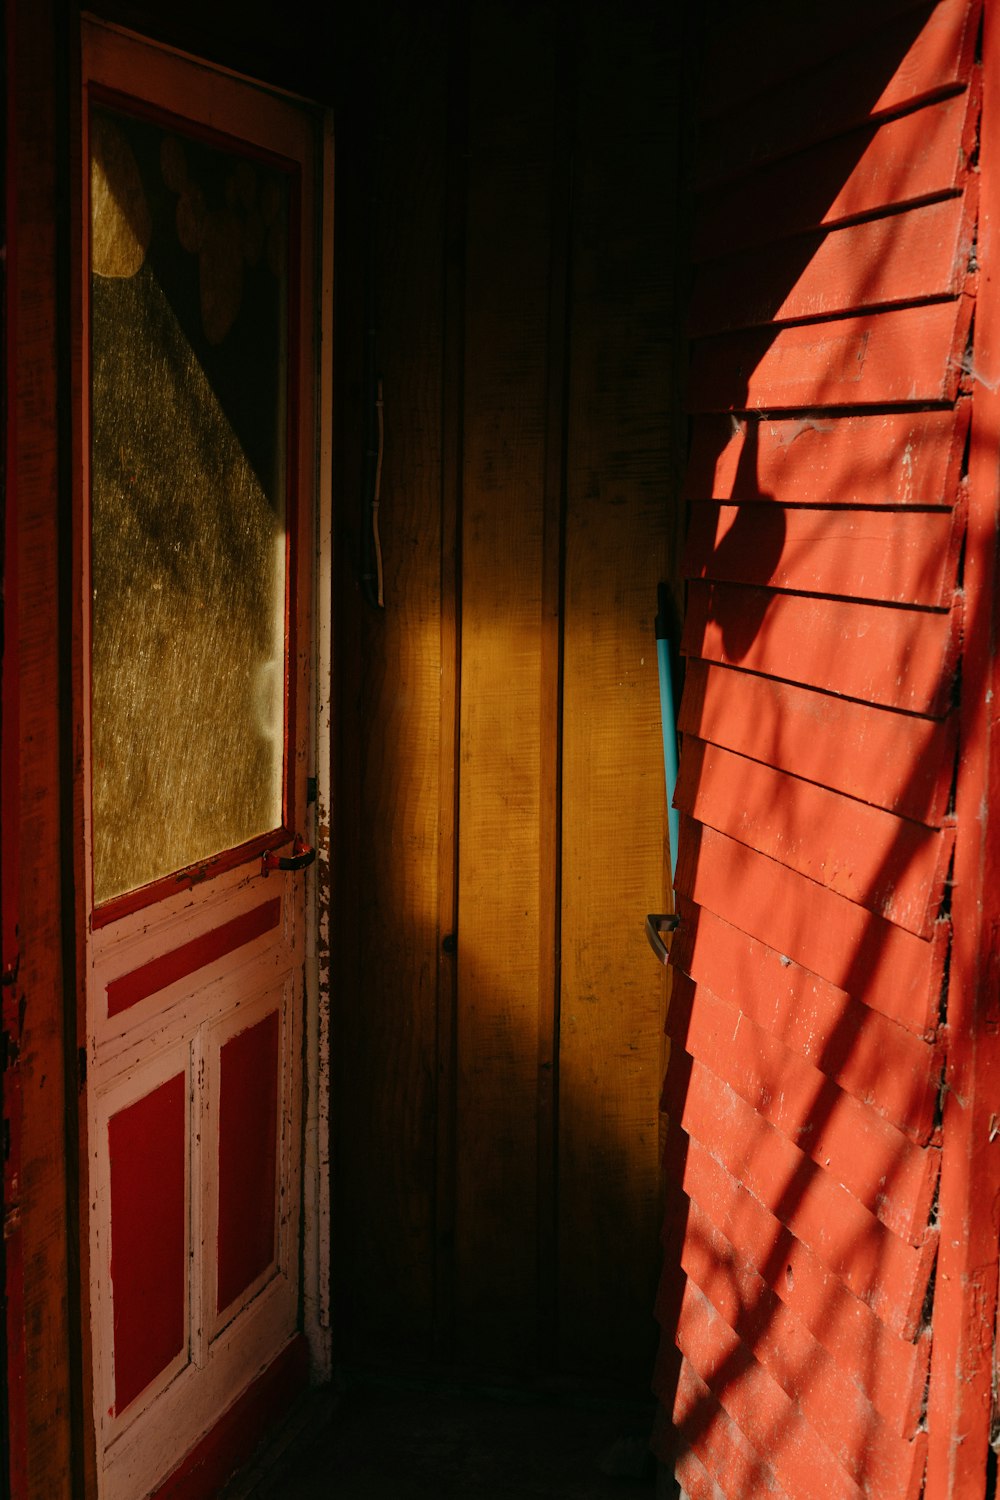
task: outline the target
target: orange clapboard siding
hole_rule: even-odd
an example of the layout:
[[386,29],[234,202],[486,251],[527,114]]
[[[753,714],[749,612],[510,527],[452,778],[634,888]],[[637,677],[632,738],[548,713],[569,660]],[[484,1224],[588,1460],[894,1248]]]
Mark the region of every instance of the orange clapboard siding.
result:
[[[685,1500],[726,1500],[726,1493],[706,1470],[694,1452],[688,1447],[680,1452],[675,1461],[675,1476],[682,1487]],[[774,1500],[784,1500],[784,1491],[768,1489],[767,1493]]]
[[929,1035],[935,1025],[947,942],[947,932],[936,929],[931,940],[920,939],[725,835],[682,819],[676,890],[778,951],[920,1036]]
[[777,501],[786,505],[853,506],[952,506],[970,419],[970,402],[962,401],[956,410],[844,415],[821,413],[801,418],[764,419],[711,415],[698,417],[693,424],[692,448],[684,486],[685,497],[694,500]]
[[939,1153],[921,1148],[780,1043],[743,1014],[682,975],[676,975],[670,1021],[680,1026],[683,1049],[729,1086],[770,1123],[899,1236],[912,1242],[923,1238],[938,1177]]
[[894,119],[864,124],[858,130],[774,164],[723,189],[707,193],[698,204],[693,249],[696,260],[713,260],[719,253],[776,241],[786,236],[957,192],[965,175],[964,164],[973,147],[979,90],[973,88]]
[[801,686],[694,659],[688,663],[679,720],[680,731],[737,752],[929,826],[939,826],[947,805],[955,751],[956,723],[954,714],[943,720],[906,715]]
[[[940,1047],[929,1043],[850,997],[842,990],[709,912],[681,898],[678,908],[683,918],[671,946],[671,965],[729,1003],[828,1076],[845,1091],[921,1144],[926,1144],[933,1128],[942,1061]],[[677,1034],[677,1020],[671,1011],[669,1028]]]
[[948,301],[814,323],[719,334],[694,343],[688,391],[691,412],[772,411],[808,408],[954,401],[956,397],[971,317],[971,301],[965,296]]
[[776,587],[787,590],[932,607],[947,606],[955,586],[964,515],[944,511],[932,514],[910,510],[859,510],[786,507],[761,502],[735,505],[705,504],[694,507],[689,527],[683,567],[687,577]]
[[935,830],[699,740],[685,740],[685,751],[676,788],[675,805],[703,824],[736,839],[911,932],[928,937],[935,918],[954,841],[953,829]]
[[[766,1121],[734,1091],[698,1062],[671,1054],[664,1100],[669,1115],[675,1100],[677,1124],[724,1165],[729,1173],[798,1238],[899,1336],[913,1340],[919,1328],[923,1299],[936,1247],[936,1237],[930,1230],[922,1244],[913,1246],[887,1228],[831,1177]],[[668,1141],[667,1156],[677,1148]]]
[[911,1436],[919,1421],[929,1359],[929,1339],[923,1336],[915,1343],[895,1331],[835,1273],[828,1269],[814,1251],[776,1218],[696,1139],[680,1145],[680,1131],[672,1130],[669,1150],[682,1152],[681,1187],[688,1198],[669,1200],[668,1215],[686,1224],[687,1202],[694,1202],[731,1244],[740,1246],[743,1259],[840,1365],[898,1436]]
[[684,653],[919,714],[942,716],[949,705],[958,645],[953,619],[946,613],[771,592],[750,586],[691,581],[681,649]]
[[703,266],[694,281],[688,331],[695,338],[764,324],[829,317],[839,313],[956,295],[961,289],[970,259],[976,195],[970,193],[853,225],[803,235]]
[[924,21],[922,12],[899,18],[873,32],[853,50],[847,67],[842,54],[817,68],[811,68],[807,39],[798,32],[798,67],[787,82],[705,124],[700,134],[695,173],[700,184],[728,180],[760,163],[791,154],[805,146],[835,136],[870,118],[889,115],[964,85],[972,67],[979,8],[965,0],[942,0]]
[[883,1421],[855,1383],[753,1270],[744,1265],[734,1247],[712,1224],[696,1203],[692,1203],[681,1264],[689,1277],[762,1366],[797,1405],[852,1479],[863,1488],[868,1500],[891,1500],[907,1492],[906,1474],[915,1458],[912,1438],[900,1437]]
[[690,1446],[691,1453],[699,1455],[703,1470],[712,1483],[719,1477],[741,1495],[766,1494],[770,1500],[781,1500],[786,1494],[767,1463],[733,1421],[709,1388],[686,1360],[680,1359],[672,1410],[672,1419],[678,1433]]
[[[821,1495],[827,1500],[862,1500],[862,1491],[846,1473],[803,1416],[799,1407],[756,1360],[702,1292],[689,1280],[685,1283],[678,1320],[677,1343],[686,1359],[769,1463],[781,1484],[792,1496]],[[727,1491],[734,1493],[727,1480]]]

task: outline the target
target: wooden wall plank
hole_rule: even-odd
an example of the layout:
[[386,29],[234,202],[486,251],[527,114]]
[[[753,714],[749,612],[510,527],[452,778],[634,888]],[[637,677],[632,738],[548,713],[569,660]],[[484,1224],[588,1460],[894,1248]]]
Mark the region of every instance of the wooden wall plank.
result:
[[942,716],[950,701],[958,645],[955,623],[949,614],[778,593],[736,585],[692,581],[682,644],[683,654],[754,671],[861,700],[931,716]]
[[692,251],[696,260],[710,260],[722,253],[771,242],[821,226],[830,226],[890,208],[899,208],[958,191],[973,146],[979,92],[975,87],[892,120],[864,124],[859,130],[780,161],[730,185],[706,194],[698,204]]
[[700,660],[688,661],[679,719],[681,733],[698,737],[929,826],[940,826],[949,797],[956,733],[954,716],[929,720]]
[[760,1115],[802,1150],[889,1228],[911,1242],[922,1237],[928,1220],[938,1176],[939,1153],[923,1149],[756,1025],[742,1010],[719,1001],[704,987],[678,975],[671,1006],[670,1033],[684,1049],[748,1102]]
[[559,1122],[560,1361],[563,1369],[645,1385],[653,1355],[652,1303],[659,1260],[660,1188],[658,1102],[665,993],[663,972],[650,962],[637,915],[663,899],[665,808],[653,622],[659,581],[676,569],[672,515],[662,499],[671,479],[674,385],[672,240],[677,207],[668,194],[649,196],[646,184],[661,175],[675,148],[677,105],[663,90],[675,31],[665,10],[617,9],[590,0],[576,8],[580,23],[577,132],[574,149],[570,396],[566,441]]
[[846,226],[794,237],[779,244],[739,252],[703,266],[695,277],[688,330],[696,338],[748,327],[815,318],[954,295],[961,291],[971,255],[976,196],[969,190],[960,196]]
[[755,1446],[766,1455],[780,1483],[791,1495],[821,1494],[833,1500],[862,1500],[862,1491],[841,1468],[827,1446],[815,1434],[797,1405],[754,1357],[705,1296],[690,1279],[685,1282],[677,1328],[677,1342],[681,1352],[745,1434],[753,1433]]
[[744,1260],[795,1315],[845,1371],[897,1436],[911,1436],[919,1421],[929,1361],[930,1340],[923,1334],[914,1342],[897,1331],[829,1269],[811,1247],[784,1225],[696,1139],[681,1148],[680,1183],[687,1197],[682,1205],[669,1202],[676,1218],[684,1219],[693,1203],[733,1245],[739,1246]]
[[925,1458],[926,1434],[915,1443],[913,1433],[903,1438],[892,1431],[841,1367],[751,1268],[745,1265],[732,1245],[695,1203],[690,1204],[691,1224],[682,1253],[682,1268],[755,1358],[798,1406],[814,1430],[869,1500],[894,1499],[909,1492],[912,1467]]
[[845,992],[709,912],[682,900],[679,907],[683,920],[671,944],[671,965],[686,973],[774,1035],[854,1096],[922,1145],[928,1143],[934,1124],[942,1062],[941,1050],[848,996]]
[[[353,319],[364,310],[358,278],[371,275],[385,408],[381,519],[386,608],[378,612],[362,602],[355,578],[360,546],[341,550],[342,664],[352,674],[351,640],[358,674],[345,680],[337,736],[345,758],[338,807],[344,931],[340,964],[356,945],[355,971],[339,973],[339,990],[351,999],[335,1008],[336,1223],[351,1225],[351,1235],[334,1235],[339,1328],[353,1358],[415,1358],[427,1346],[434,1317],[435,1137],[438,928],[438,830],[442,673],[441,640],[441,456],[442,348],[446,7],[434,4],[419,16],[388,0],[377,24],[369,16],[353,55],[365,55],[379,79],[377,149],[363,138],[368,112],[364,73],[350,80],[360,95],[344,123],[345,190],[355,195],[339,205],[338,273],[353,290],[353,307],[338,309],[338,338],[355,340],[352,378],[341,383],[346,423],[340,451],[351,453],[373,392],[357,391],[368,328]],[[361,473],[342,477],[340,525],[356,539],[361,522]],[[365,222],[372,212],[371,243],[365,243]]]
[[725,835],[685,820],[682,826],[676,890],[865,1003],[918,1036],[929,1035],[936,1023],[947,935],[938,929],[929,941],[910,934]]
[[970,71],[978,23],[978,7],[965,0],[943,0],[928,13],[919,10],[891,21],[852,49],[849,67],[841,54],[814,68],[808,66],[808,50],[799,51],[800,67],[785,84],[704,124],[697,154],[697,178],[701,185],[736,177],[751,167],[839,134],[871,118],[898,112],[963,85]]
[[859,1298],[865,1301],[886,1325],[903,1339],[914,1340],[919,1330],[924,1296],[936,1248],[935,1232],[929,1231],[923,1244],[915,1246],[897,1236],[779,1132],[762,1119],[752,1107],[700,1063],[679,1059],[672,1053],[664,1098],[677,1106],[676,1120],[684,1132],[713,1155],[746,1190],[815,1254]]
[[67,977],[64,971],[63,838],[66,814],[62,758],[62,706],[56,692],[62,672],[61,561],[70,548],[61,503],[62,384],[57,296],[57,174],[60,108],[55,92],[57,31],[54,12],[18,2],[5,8],[11,54],[5,56],[9,142],[7,148],[8,339],[17,377],[9,391],[6,503],[14,508],[18,618],[16,624],[17,762],[15,807],[18,868],[6,876],[17,881],[18,950],[11,977],[21,1026],[18,1070],[21,1106],[20,1220],[8,1226],[21,1257],[23,1288],[12,1286],[14,1305],[23,1315],[23,1365],[14,1405],[26,1413],[24,1465],[27,1494],[62,1499],[74,1490],[83,1462],[82,1394],[74,1385],[80,1367],[77,1317],[81,1293],[75,1277],[78,1228],[88,1196],[79,1192],[79,1162],[69,1158],[69,1142],[74,1142],[79,1083],[67,1065]]
[[470,17],[469,149],[477,167],[469,182],[466,273],[462,577],[463,602],[459,822],[457,1099],[456,1284],[457,1350],[461,1359],[476,1361],[489,1348],[493,1368],[521,1368],[534,1360],[536,1312],[537,1156],[541,623],[545,475],[546,379],[555,35],[550,10],[512,12],[497,0],[483,0]]
[[765,1458],[760,1455],[687,1360],[681,1358],[671,1416],[678,1433],[698,1456],[707,1473],[746,1496],[764,1493],[772,1500],[782,1500],[786,1495]]
[[685,484],[685,496],[691,500],[776,501],[784,505],[855,506],[952,506],[969,425],[970,403],[962,400],[955,409],[845,416],[832,414],[782,420],[704,416],[694,421],[692,448]]
[[954,840],[952,830],[933,830],[778,770],[695,739],[687,739],[675,797],[676,806],[700,822],[743,843],[909,931],[927,937],[936,918]]
[[971,316],[971,301],[963,299],[824,322],[714,336],[694,344],[688,398],[691,412],[760,410],[774,412],[791,409],[955,401]]
[[934,515],[914,511],[829,510],[747,503],[738,506],[702,504],[693,508],[685,552],[685,576],[774,587],[787,590],[932,607],[948,607],[956,581],[960,543],[964,530],[964,518],[945,511]]

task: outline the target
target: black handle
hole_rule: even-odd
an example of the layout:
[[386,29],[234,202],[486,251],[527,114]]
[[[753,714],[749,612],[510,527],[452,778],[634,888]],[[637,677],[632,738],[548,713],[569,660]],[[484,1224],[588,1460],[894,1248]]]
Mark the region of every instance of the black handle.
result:
[[316,857],[315,847],[306,845],[297,835],[293,843],[293,853],[289,856],[280,856],[273,850],[265,851],[262,857],[262,876],[267,877],[272,870],[289,871],[300,871],[312,864]]
[[674,932],[679,925],[680,917],[674,914],[649,914],[646,918],[645,927],[646,935],[653,952],[663,965],[667,965],[669,961],[669,953],[661,934]]

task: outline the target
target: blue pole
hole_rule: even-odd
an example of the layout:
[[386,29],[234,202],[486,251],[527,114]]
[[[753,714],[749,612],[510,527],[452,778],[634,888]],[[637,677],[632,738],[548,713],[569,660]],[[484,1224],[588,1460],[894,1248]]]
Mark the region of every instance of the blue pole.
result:
[[671,644],[667,634],[668,594],[666,584],[660,584],[658,588],[658,611],[655,624],[666,795],[668,814],[668,834],[672,881],[676,874],[677,852],[679,833],[679,814],[673,805],[678,772],[678,760],[676,714],[671,661]]

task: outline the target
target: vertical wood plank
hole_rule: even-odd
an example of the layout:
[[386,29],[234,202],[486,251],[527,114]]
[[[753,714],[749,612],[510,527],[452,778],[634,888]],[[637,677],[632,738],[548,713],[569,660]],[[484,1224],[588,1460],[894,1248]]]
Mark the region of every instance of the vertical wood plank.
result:
[[464,492],[462,551],[462,657],[459,846],[457,1165],[457,1312],[460,1356],[514,1369],[532,1361],[535,1353],[536,1235],[536,1131],[538,1050],[540,741],[542,572],[554,42],[551,11],[484,0],[472,12],[470,42],[469,196],[468,200]]
[[[341,521],[350,538],[342,556],[345,615],[341,654],[350,651],[339,734],[344,743],[340,796],[346,965],[336,1023],[340,1074],[336,1094],[338,1157],[335,1175],[341,1329],[354,1358],[395,1360],[425,1354],[433,1323],[439,820],[441,708],[441,359],[447,8],[443,2],[419,9],[387,0],[369,13],[351,18],[359,33],[345,38],[350,101],[343,131],[350,210],[338,211],[338,230],[354,276],[343,331],[354,343],[342,352],[340,390],[358,425],[344,433],[348,446],[357,446],[368,393],[360,389],[367,320],[360,288],[373,276],[372,307],[385,405],[380,517],[385,587],[384,612],[361,603],[356,573],[362,517],[359,467],[346,462]],[[370,213],[373,227],[370,241],[363,228]]]
[[11,184],[9,334],[17,359],[17,381],[12,397],[9,501],[16,507],[19,593],[19,904],[21,949],[18,982],[24,1017],[20,1070],[23,1103],[22,1220],[24,1254],[25,1402],[28,1418],[26,1465],[29,1494],[69,1495],[72,1481],[69,1292],[65,1110],[65,1041],[63,999],[60,846],[61,812],[58,703],[59,653],[58,564],[62,539],[58,516],[58,461],[59,421],[56,316],[56,170],[53,18],[48,8],[12,4],[12,151],[17,177]]
[[574,230],[565,576],[563,741],[562,928],[559,1135],[560,1356],[564,1368],[592,1376],[647,1382],[652,1363],[659,1220],[658,1096],[665,983],[642,937],[644,913],[663,908],[665,809],[654,630],[657,581],[674,577],[667,493],[671,477],[672,166],[677,112],[662,90],[669,68],[670,19],[641,6],[614,13],[595,1],[581,6]]

